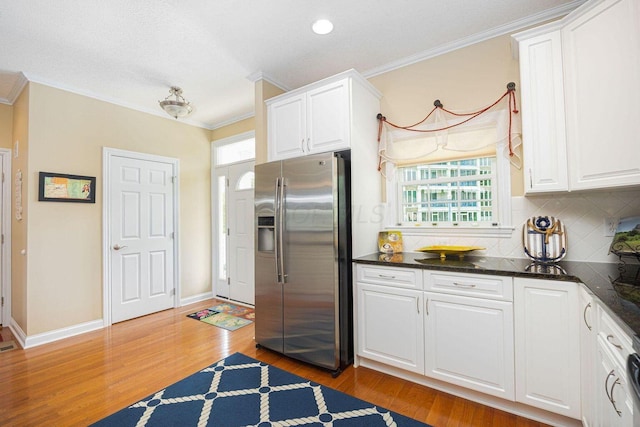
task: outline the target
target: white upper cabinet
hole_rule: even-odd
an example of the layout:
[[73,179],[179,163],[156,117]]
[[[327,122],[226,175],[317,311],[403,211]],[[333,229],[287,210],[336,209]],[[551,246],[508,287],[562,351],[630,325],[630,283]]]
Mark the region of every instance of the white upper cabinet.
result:
[[640,66],[640,3],[636,0],[593,0],[587,2],[562,20],[514,35],[520,58],[525,188],[527,194],[547,192],[613,188],[640,185],[640,164],[632,153],[637,151],[637,137],[640,133]]
[[[354,117],[360,109],[368,111],[372,104],[379,108],[377,100],[379,94],[361,77],[352,70],[320,81],[311,85],[284,94],[267,101],[268,121],[268,160],[271,161],[323,152],[337,151],[352,148],[352,133],[354,129]],[[361,96],[364,88],[369,92],[368,96]],[[375,120],[375,114],[370,120]]]
[[337,82],[309,91],[307,95],[307,151],[311,153],[333,151],[350,148],[350,134],[349,130],[350,112],[349,79],[343,79]]
[[559,191],[568,191],[567,156],[565,124],[565,111],[563,81],[561,31],[557,22],[513,36],[518,41],[519,49],[521,83],[520,87],[522,106],[521,110],[523,141],[525,193],[533,193]]
[[640,184],[640,164],[636,154],[639,146],[640,124],[640,6],[639,0],[605,0],[598,3],[587,4],[588,8],[576,10],[568,19],[562,30],[567,120],[568,154],[571,189],[607,188]]
[[[306,94],[296,96],[288,97],[273,103],[269,105],[268,112],[268,129],[269,147],[268,155],[270,160],[282,159],[301,156],[305,154],[306,132]],[[277,143],[272,143],[272,141],[277,141]]]

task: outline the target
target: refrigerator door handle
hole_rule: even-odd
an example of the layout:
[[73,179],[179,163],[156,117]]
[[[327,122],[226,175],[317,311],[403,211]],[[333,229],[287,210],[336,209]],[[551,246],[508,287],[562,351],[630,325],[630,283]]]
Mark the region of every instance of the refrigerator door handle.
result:
[[281,209],[280,192],[280,177],[277,177],[275,181],[275,198],[274,196],[275,204],[275,252],[274,250],[276,269],[276,273],[277,277],[276,280],[279,285],[282,281],[282,274],[280,268],[280,261],[281,241],[279,237],[280,229],[280,225],[279,221]]
[[278,244],[280,249],[279,260],[279,272],[281,279],[279,283],[283,284],[287,282],[287,276],[285,267],[284,254],[284,242],[283,238],[285,223],[285,218],[286,214],[285,209],[285,186],[286,186],[284,177],[280,177],[279,196],[279,207],[278,211],[279,215],[278,221]]

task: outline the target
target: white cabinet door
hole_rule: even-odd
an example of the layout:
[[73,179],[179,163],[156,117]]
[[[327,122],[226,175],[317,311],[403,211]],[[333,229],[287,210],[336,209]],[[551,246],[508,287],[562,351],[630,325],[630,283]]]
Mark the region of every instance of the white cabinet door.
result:
[[306,95],[303,94],[278,100],[269,105],[268,112],[268,136],[269,140],[268,149],[268,156],[270,161],[280,159],[298,157],[305,154],[306,146]]
[[514,400],[513,307],[511,302],[487,300],[476,298],[425,292],[425,346],[426,352],[425,375],[444,381],[510,400]]
[[350,148],[351,122],[351,106],[352,102],[351,89],[351,77],[342,79],[312,88],[306,91],[289,95],[282,95],[268,104],[268,149],[269,161],[278,160],[324,152],[337,151]]
[[515,277],[514,288],[516,384],[516,401],[540,408],[576,419],[581,419],[580,390],[580,361],[579,310],[578,306],[577,283],[520,278]]
[[595,417],[594,402],[595,398],[594,391],[596,386],[595,371],[596,366],[595,362],[596,328],[596,313],[592,296],[581,286],[579,287],[580,329],[580,350],[581,384],[582,421],[584,427],[590,427],[595,426]]
[[525,194],[556,191],[568,191],[565,120],[564,90],[563,86],[561,34],[559,27],[550,31],[546,25],[533,32],[529,31],[513,36],[519,43],[521,86],[521,108],[524,162]]
[[626,371],[616,363],[614,358],[607,349],[607,345],[601,337],[597,338],[597,362],[595,392],[595,400],[598,426],[615,427],[633,427],[633,396],[630,395],[628,385],[626,378]]
[[357,355],[420,374],[424,374],[423,320],[421,310],[422,292],[368,284],[357,283],[358,338]]
[[606,0],[588,4],[567,17],[562,32],[564,60],[569,172],[571,190],[607,188],[640,184],[640,163],[633,153],[637,151],[637,139],[640,132],[640,68],[640,2],[636,0]]
[[349,148],[350,123],[349,78],[309,91],[307,95],[307,121],[308,125],[307,140],[307,153],[314,153],[334,151]]

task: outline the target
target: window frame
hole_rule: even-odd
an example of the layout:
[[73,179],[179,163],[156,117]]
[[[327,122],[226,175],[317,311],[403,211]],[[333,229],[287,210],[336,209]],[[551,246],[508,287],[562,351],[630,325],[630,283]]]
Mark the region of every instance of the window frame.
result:
[[[475,225],[460,223],[448,226],[441,225],[433,226],[431,222],[412,225],[407,225],[400,222],[402,206],[400,196],[401,192],[400,185],[396,172],[396,166],[390,163],[386,163],[386,190],[388,210],[388,228],[401,230],[405,234],[409,235],[452,236],[487,237],[511,237],[514,229],[511,222],[511,168],[509,159],[504,155],[505,145],[498,142],[496,147],[495,194],[493,199],[497,205],[496,212],[498,216],[497,226]],[[485,155],[472,155],[465,158],[472,158],[491,157]],[[456,160],[465,160],[464,156],[456,156]],[[440,163],[444,160],[433,160],[433,163]],[[418,164],[426,164],[431,162],[422,162]]]

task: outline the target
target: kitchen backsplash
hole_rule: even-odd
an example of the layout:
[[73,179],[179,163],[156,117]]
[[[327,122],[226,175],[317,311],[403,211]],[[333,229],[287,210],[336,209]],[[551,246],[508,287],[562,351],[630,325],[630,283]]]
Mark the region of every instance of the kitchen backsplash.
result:
[[563,222],[567,235],[567,254],[563,260],[568,261],[616,262],[619,258],[608,253],[613,237],[604,235],[605,231],[604,220],[608,217],[622,218],[632,216],[640,216],[640,190],[628,191],[577,193],[543,196],[512,197],[512,224],[516,227],[511,238],[489,238],[457,237],[447,238],[416,235],[403,235],[405,251],[412,251],[423,246],[444,244],[453,245],[465,245],[486,247],[485,251],[476,254],[494,257],[527,258],[523,250],[522,237],[522,227],[528,218],[535,216],[554,216]]

